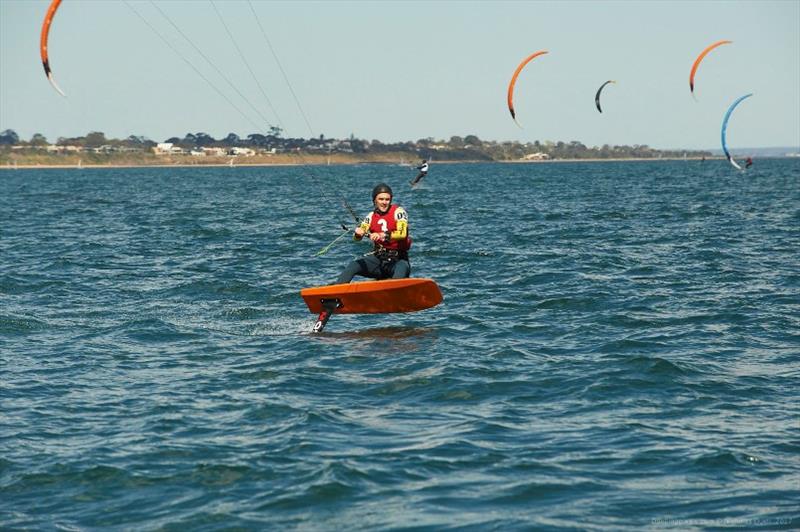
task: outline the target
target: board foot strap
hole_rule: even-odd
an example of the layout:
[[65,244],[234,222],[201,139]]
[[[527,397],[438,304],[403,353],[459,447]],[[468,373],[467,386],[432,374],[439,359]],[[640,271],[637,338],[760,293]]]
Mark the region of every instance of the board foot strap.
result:
[[313,331],[315,333],[321,333],[335,310],[341,306],[340,299],[324,299],[321,301],[323,309],[320,313],[317,321],[314,326]]

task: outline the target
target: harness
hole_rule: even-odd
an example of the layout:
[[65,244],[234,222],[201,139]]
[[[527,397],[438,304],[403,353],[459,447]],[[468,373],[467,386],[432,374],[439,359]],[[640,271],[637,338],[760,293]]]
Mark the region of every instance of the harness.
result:
[[406,250],[400,251],[401,250],[388,249],[382,246],[376,245],[374,250],[368,254],[374,255],[380,262],[379,268],[383,277],[388,277],[392,275],[396,264],[399,260],[404,260],[410,263],[408,256],[408,252]]
[[376,245],[374,250],[370,254],[374,255],[383,263],[391,263],[400,260],[409,260],[407,250],[402,250],[388,249],[382,246]]

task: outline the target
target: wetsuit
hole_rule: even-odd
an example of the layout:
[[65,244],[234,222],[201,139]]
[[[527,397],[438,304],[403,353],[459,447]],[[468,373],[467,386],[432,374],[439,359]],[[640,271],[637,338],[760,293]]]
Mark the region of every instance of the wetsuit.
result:
[[[408,235],[408,217],[406,212],[402,207],[392,204],[386,213],[381,213],[376,209],[365,218],[360,227],[366,234],[375,233],[383,233],[383,239],[375,243],[373,251],[351,262],[340,275],[337,280],[337,284],[348,283],[357,275],[376,279],[399,278],[409,277],[411,270],[408,255],[408,250],[411,244],[411,240]],[[354,240],[361,240],[362,238],[354,234]]]

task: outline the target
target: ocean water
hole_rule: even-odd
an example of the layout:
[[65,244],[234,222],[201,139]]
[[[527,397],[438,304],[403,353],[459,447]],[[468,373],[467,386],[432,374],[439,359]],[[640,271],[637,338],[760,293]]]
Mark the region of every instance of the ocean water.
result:
[[[433,165],[418,190],[409,190],[413,169],[398,166],[178,168],[14,170],[0,172],[0,528],[84,530],[373,530],[484,530],[799,529],[800,520],[800,160],[760,160],[745,174],[720,161]],[[314,254],[341,234],[340,221],[353,225],[339,198],[345,197],[361,215],[368,213],[370,189],[385,180],[411,216],[413,275],[436,279],[446,299],[438,307],[414,314],[333,316],[323,335],[310,334],[314,319],[299,296],[300,288],[332,282],[349,260],[369,249],[343,238],[320,258]]]

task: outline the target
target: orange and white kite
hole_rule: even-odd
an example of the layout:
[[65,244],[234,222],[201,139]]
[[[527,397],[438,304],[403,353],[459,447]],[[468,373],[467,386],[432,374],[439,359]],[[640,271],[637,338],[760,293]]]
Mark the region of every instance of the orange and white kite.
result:
[[54,16],[62,0],[52,0],[45,17],[42,27],[40,41],[40,52],[43,65],[47,78],[56,91],[63,96],[65,96],[64,92],[59,88],[55,81],[49,64],[48,51],[48,39],[50,27]]
[[710,45],[701,52],[694,62],[692,66],[689,79],[690,91],[694,98],[694,81],[695,75],[700,64],[707,54],[714,49],[722,45],[732,43],[732,41],[726,40],[720,40]]
[[517,67],[512,77],[508,86],[507,99],[508,108],[512,117],[517,125],[522,127],[516,119],[516,114],[513,102],[513,95],[516,82],[521,70],[531,61],[538,56],[549,53],[545,50],[540,50],[526,57]]

